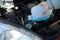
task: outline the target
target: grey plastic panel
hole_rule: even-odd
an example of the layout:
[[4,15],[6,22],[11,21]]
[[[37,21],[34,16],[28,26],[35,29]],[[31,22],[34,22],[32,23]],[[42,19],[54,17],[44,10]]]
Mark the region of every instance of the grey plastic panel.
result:
[[[32,32],[27,30],[27,29],[21,28],[20,29],[16,27],[9,24],[9,22],[5,21],[3,22],[0,20],[0,40],[8,40],[9,39],[9,40],[42,40],[42,37],[38,36],[38,35]],[[7,22],[7,23],[4,23],[4,22]],[[1,28],[2,28],[2,31],[1,31]],[[7,24],[8,23],[8,24]]]

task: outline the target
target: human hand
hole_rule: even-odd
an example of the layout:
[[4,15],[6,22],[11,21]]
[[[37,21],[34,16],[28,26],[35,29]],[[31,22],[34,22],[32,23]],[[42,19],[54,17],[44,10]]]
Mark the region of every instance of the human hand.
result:
[[46,2],[42,2],[37,5],[41,6],[44,6],[45,7],[44,11],[44,15],[47,13],[48,9],[48,3]]

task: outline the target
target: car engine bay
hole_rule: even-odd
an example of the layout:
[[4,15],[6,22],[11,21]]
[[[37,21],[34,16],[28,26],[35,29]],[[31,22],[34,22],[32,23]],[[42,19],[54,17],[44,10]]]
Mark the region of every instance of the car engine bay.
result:
[[[6,20],[14,24],[22,26],[22,27],[31,31],[42,37],[44,40],[55,40],[55,37],[56,39],[59,35],[60,37],[60,9],[53,10],[51,15],[50,18],[44,21],[39,21],[41,22],[37,21],[32,21],[30,20],[29,22],[28,17],[28,15],[31,15],[31,8],[39,3],[43,1],[47,1],[45,0],[40,1],[42,0],[13,0],[14,7],[10,8],[10,12],[7,11],[7,8],[1,7],[0,10],[0,19]],[[16,27],[19,28],[21,27]]]

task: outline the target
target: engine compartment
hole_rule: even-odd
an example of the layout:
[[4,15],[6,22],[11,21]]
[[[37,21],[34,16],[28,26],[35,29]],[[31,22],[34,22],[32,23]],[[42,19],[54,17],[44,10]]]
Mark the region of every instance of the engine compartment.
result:
[[[4,8],[0,8],[1,9],[1,13],[4,14],[0,16],[0,18],[2,18],[11,22],[15,24],[17,24],[27,29],[29,29],[29,30],[34,32],[38,34],[39,35],[45,39],[43,40],[53,40],[58,36],[60,36],[60,26],[59,28],[60,24],[60,9],[54,10],[53,11],[51,16],[48,20],[39,22],[34,21],[36,22],[29,21],[27,18],[28,15],[32,15],[31,14],[30,10],[31,11],[30,9],[34,6],[41,2],[42,1],[36,0],[13,0],[14,6],[13,8],[10,8],[14,11],[8,12],[6,15],[6,10]],[[29,27],[30,26],[31,27],[32,25],[32,28],[28,28],[27,26],[27,28],[25,27],[26,25],[27,23]],[[16,8],[17,6],[17,10]],[[46,0],[44,0],[44,1],[45,1]],[[30,8],[30,6],[31,6],[31,7]],[[3,11],[4,11],[4,12],[3,13]],[[18,28],[19,28],[19,27],[18,26]]]

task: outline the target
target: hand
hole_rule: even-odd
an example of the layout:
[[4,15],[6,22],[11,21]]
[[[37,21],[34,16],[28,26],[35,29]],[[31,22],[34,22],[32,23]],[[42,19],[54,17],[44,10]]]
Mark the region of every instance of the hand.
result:
[[48,3],[46,2],[42,2],[37,5],[42,6],[46,7],[45,8],[44,13],[44,15],[47,13],[48,9]]

